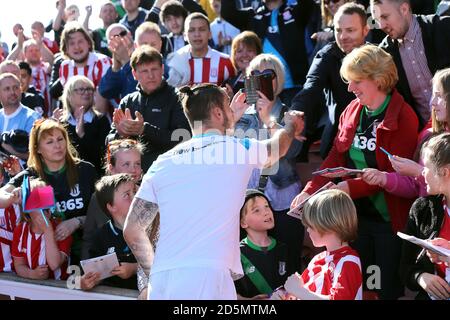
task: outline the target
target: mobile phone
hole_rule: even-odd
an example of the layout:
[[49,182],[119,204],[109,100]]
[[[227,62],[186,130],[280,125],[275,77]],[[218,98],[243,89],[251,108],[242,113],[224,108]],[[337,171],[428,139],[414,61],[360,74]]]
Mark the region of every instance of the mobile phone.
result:
[[381,146],[379,147],[381,151],[382,151],[390,158],[391,158],[394,156],[391,154],[382,147]]
[[250,105],[255,104],[259,97],[258,91],[262,92],[271,102],[274,98],[274,95],[272,83],[272,76],[269,74],[262,73],[260,74],[250,75],[244,78],[244,85],[246,96],[246,102]]

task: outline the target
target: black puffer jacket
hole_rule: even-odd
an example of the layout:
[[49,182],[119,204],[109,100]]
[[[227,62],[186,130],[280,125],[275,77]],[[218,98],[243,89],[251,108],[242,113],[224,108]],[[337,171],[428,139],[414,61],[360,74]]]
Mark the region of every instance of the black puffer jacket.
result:
[[[279,33],[281,37],[281,41],[282,49],[276,48],[287,62],[295,84],[303,84],[308,70],[308,66],[307,55],[305,45],[305,27],[308,23],[313,11],[314,0],[298,0],[297,4],[287,5],[285,1],[279,9],[278,18]],[[263,42],[271,24],[271,11],[268,10],[265,5],[260,6],[255,12],[252,8],[246,8],[241,10],[237,10],[235,1],[222,1],[221,15],[224,19],[232,24],[240,30],[249,30],[254,31]]]
[[[443,201],[443,196],[428,196],[417,199],[413,204],[410,211],[405,231],[406,234],[414,236],[421,239],[428,239],[433,232],[439,232],[443,222],[444,214]],[[417,279],[423,272],[434,274],[435,268],[433,264],[425,254],[416,264],[416,260],[422,248],[407,241],[403,241],[402,252],[400,264],[400,275],[404,284],[410,289],[419,292],[415,299],[429,299],[428,295],[418,284]]]
[[[133,117],[135,116],[135,111],[139,111],[143,115],[144,121],[144,131],[142,135],[138,137],[140,141],[144,143],[146,147],[143,158],[142,167],[145,172],[159,155],[167,151],[177,144],[180,141],[171,141],[172,132],[177,129],[185,129],[190,132],[189,124],[183,112],[180,99],[174,88],[169,85],[164,79],[160,87],[150,94],[146,94],[138,84],[136,92],[131,93],[124,97],[120,103],[119,107],[123,110],[129,108]],[[121,138],[114,127],[108,136],[108,141]]]

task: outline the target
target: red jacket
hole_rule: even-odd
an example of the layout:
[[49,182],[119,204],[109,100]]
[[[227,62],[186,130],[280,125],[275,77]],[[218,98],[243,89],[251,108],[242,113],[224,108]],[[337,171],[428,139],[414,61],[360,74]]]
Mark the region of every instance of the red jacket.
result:
[[[395,89],[386,111],[385,117],[376,130],[376,145],[384,148],[392,154],[407,158],[412,158],[416,147],[418,135],[418,120],[416,115],[412,108],[406,103],[401,95]],[[348,152],[353,142],[356,130],[358,126],[361,112],[363,107],[357,100],[353,100],[341,115],[339,125],[339,131],[334,141],[332,149],[322,164],[320,169],[329,168],[347,165],[346,158]],[[395,232],[403,229],[405,225],[408,214],[412,201],[404,198],[393,195],[385,191],[380,186],[373,186],[366,183],[360,178],[347,178],[351,199],[356,199],[373,195],[383,190],[391,219],[392,228]],[[376,152],[377,170],[389,172],[394,171],[388,158],[379,148],[376,148]],[[311,194],[329,181],[330,179],[320,176],[316,176],[307,184],[303,191]]]

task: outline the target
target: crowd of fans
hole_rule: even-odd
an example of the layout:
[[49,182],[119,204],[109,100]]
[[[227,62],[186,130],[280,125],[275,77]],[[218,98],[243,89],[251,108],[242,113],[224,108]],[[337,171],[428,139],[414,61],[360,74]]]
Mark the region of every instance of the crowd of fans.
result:
[[[242,116],[234,120],[237,136],[257,131],[259,140],[268,138],[285,125],[284,114],[291,109],[304,112],[305,128],[302,141],[296,139],[276,165],[276,171],[255,170],[249,180],[247,193],[240,213],[241,233],[241,261],[245,276],[234,283],[240,299],[397,299],[405,295],[405,287],[417,292],[417,299],[450,299],[450,268],[447,259],[434,253],[421,254],[421,247],[401,240],[396,234],[399,230],[448,249],[450,245],[450,31],[449,2],[426,0],[141,0],[104,1],[97,13],[88,5],[84,22],[79,21],[80,7],[57,0],[55,18],[45,27],[46,21],[35,21],[27,31],[18,22],[11,31],[17,38],[10,48],[5,42],[0,45],[0,157],[1,165],[0,216],[0,272],[14,272],[23,278],[65,280],[67,265],[78,265],[82,260],[116,252],[120,265],[103,281],[98,273],[88,272],[81,276],[81,289],[88,291],[100,283],[145,292],[145,276],[122,235],[127,214],[142,177],[158,157],[189,137],[192,129],[183,108],[182,87],[209,83],[223,88],[230,99],[243,92],[250,75],[270,78],[270,97],[261,90]],[[308,162],[309,147],[320,143],[321,169],[339,167],[363,170],[358,174],[338,178],[317,175],[302,187],[297,163]],[[23,186],[30,179],[30,192],[52,186],[56,205],[52,209],[26,211],[22,206]],[[369,266],[379,266],[380,286],[368,286]],[[305,236],[322,252],[312,258],[303,252]],[[306,200],[302,221],[286,213]],[[148,234],[157,250],[159,215]],[[88,27],[91,15],[98,14],[104,25],[94,31]],[[335,190],[314,193],[331,181]]]

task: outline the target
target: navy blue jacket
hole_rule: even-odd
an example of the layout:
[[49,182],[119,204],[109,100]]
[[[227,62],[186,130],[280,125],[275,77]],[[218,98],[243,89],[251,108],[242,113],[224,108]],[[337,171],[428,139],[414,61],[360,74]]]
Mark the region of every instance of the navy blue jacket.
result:
[[321,148],[323,152],[322,156],[326,156],[331,147],[338,128],[340,114],[355,97],[352,93],[348,92],[347,85],[340,76],[340,69],[345,53],[341,51],[337,44],[333,41],[322,48],[316,55],[309,69],[303,89],[292,99],[291,109],[305,112],[305,134],[308,138],[313,136],[318,125],[319,120],[326,110],[323,105],[328,109],[328,119],[322,139]]
[[[278,50],[286,61],[292,74],[293,79],[295,84],[303,84],[308,68],[307,54],[305,46],[305,28],[313,11],[314,0],[298,0],[296,4],[287,5],[286,0],[279,9],[278,20],[279,31],[281,38],[282,50]],[[222,1],[221,16],[227,21],[236,27],[241,30],[249,30],[253,31],[264,41],[267,31],[270,26],[271,13],[264,4],[255,11],[251,8],[237,10],[235,1]]]
[[[171,136],[175,129],[186,129],[190,133],[190,128],[187,120],[183,112],[180,99],[174,88],[169,85],[164,79],[160,87],[150,94],[145,93],[138,84],[138,91],[131,93],[123,98],[119,107],[123,110],[129,108],[134,118],[135,111],[139,111],[142,115],[144,119],[144,131],[142,135],[137,138],[146,145],[144,152],[142,164],[143,171],[145,172],[159,155],[167,151],[177,144],[180,141],[172,141]],[[108,141],[121,138],[114,127],[107,137]]]

